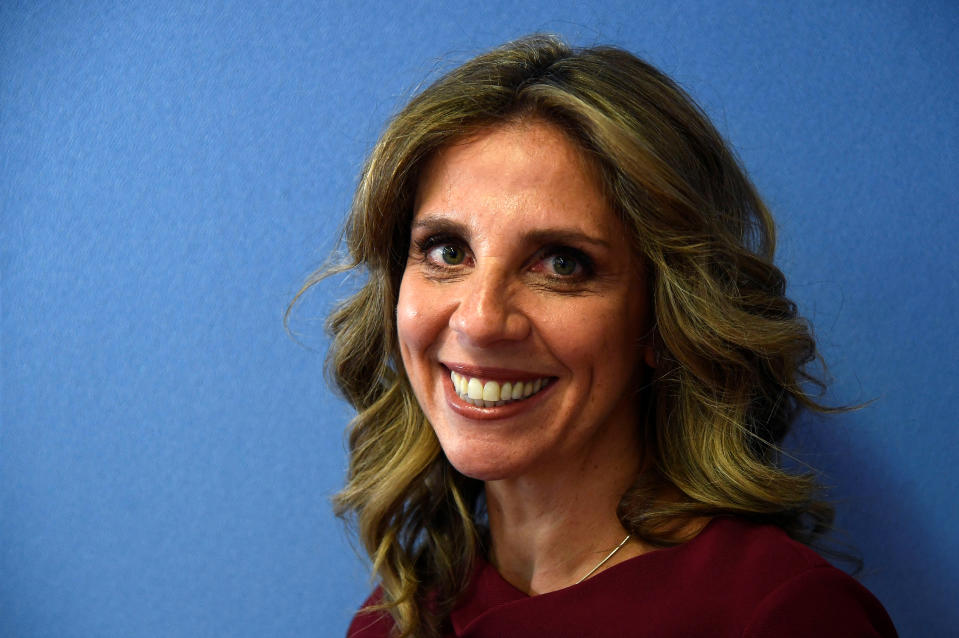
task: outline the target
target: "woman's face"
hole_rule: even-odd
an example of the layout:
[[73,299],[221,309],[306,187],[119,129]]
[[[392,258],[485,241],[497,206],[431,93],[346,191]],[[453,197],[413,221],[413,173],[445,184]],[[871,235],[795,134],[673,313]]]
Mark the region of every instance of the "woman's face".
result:
[[498,126],[438,152],[425,169],[418,188],[408,259],[399,291],[397,323],[402,360],[416,396],[434,429],[447,458],[462,474],[483,480],[501,479],[586,468],[611,461],[638,461],[638,392],[647,363],[652,363],[647,293],[641,266],[632,253],[626,230],[605,202],[596,175],[577,148],[554,125],[533,121]]

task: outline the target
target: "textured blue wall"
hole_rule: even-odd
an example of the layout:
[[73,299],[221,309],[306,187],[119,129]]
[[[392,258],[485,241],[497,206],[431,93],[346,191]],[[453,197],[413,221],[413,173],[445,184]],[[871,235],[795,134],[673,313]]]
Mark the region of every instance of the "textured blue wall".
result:
[[584,3],[556,0],[523,3],[492,0],[472,8],[427,0],[400,4],[275,2],[237,3],[4,2],[0,7],[0,185],[2,296],[2,418],[0,438],[0,635],[21,637],[272,636],[340,635],[368,588],[364,571],[327,503],[345,471],[342,431],[350,412],[324,387],[322,315],[344,288],[327,283],[297,311],[294,324],[307,349],[285,335],[280,318],[290,297],[331,247],[365,153],[388,117],[423,80],[489,46],[535,30],[557,32],[580,44],[614,43],[645,56],[687,87],[730,138],[781,222],[781,262],[803,311],[811,317],[836,381],[832,396],[845,402],[876,398],[866,410],[826,420],[812,419],[794,442],[825,476],[840,504],[839,524],[867,561],[863,580],[884,601],[904,635],[946,635],[959,623],[957,586],[956,355],[959,150],[959,12],[953,2],[907,3],[718,3],[669,1]]

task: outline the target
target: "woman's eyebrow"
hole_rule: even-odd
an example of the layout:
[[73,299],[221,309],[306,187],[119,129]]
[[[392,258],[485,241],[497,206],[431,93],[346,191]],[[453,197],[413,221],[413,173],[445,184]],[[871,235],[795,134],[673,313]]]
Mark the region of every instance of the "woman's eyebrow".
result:
[[536,229],[524,234],[525,239],[531,243],[540,244],[574,244],[581,243],[590,244],[600,248],[610,249],[610,243],[603,239],[577,230],[561,228],[552,229],[547,228],[543,229]]
[[411,226],[411,230],[425,230],[430,232],[447,233],[468,237],[469,233],[468,227],[464,224],[448,216],[437,214],[430,214],[414,220]]

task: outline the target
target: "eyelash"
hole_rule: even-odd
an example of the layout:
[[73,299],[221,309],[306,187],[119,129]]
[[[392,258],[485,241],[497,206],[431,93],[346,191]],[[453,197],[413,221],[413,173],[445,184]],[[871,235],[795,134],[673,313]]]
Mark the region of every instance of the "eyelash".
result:
[[[591,257],[579,249],[564,245],[553,245],[542,248],[535,259],[536,264],[555,257],[562,256],[571,258],[577,265],[579,272],[569,275],[562,275],[554,273],[543,274],[550,282],[562,285],[578,283],[592,278],[595,273],[595,264]],[[459,268],[458,264],[446,264],[439,260],[430,259],[429,253],[435,248],[448,245],[455,246],[467,253],[463,241],[457,236],[441,234],[427,236],[422,239],[414,241],[419,257],[429,268],[443,272],[453,272]]]
[[457,265],[450,265],[430,260],[429,255],[430,251],[435,248],[448,245],[458,246],[462,251],[463,248],[462,241],[455,236],[439,234],[441,235],[432,235],[420,240],[415,240],[414,243],[417,248],[418,254],[421,260],[430,268],[445,271],[450,271],[456,269]]

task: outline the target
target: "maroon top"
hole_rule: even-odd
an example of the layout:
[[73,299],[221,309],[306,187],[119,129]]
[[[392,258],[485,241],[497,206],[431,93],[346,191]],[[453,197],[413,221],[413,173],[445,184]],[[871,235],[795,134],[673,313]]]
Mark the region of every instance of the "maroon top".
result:
[[[509,585],[489,563],[480,559],[464,600],[451,614],[448,636],[464,638],[536,637],[619,638],[627,636],[667,637],[692,636],[759,638],[897,636],[892,622],[879,601],[853,578],[833,567],[812,550],[788,537],[779,527],[755,525],[732,517],[715,518],[695,539],[675,547],[653,551],[612,566],[580,584],[532,597]],[[348,629],[348,638],[387,638],[393,625],[389,614],[359,612]],[[382,593],[378,588],[366,603],[377,601]]]

